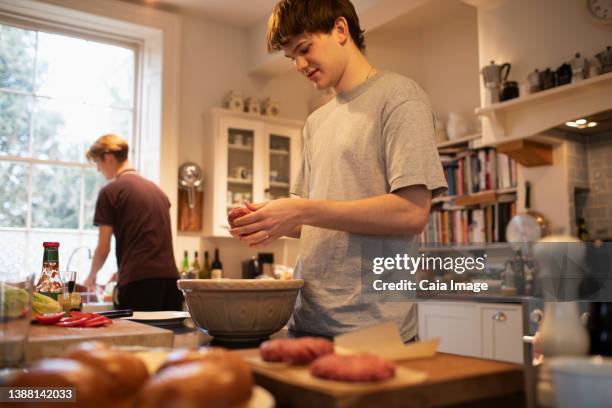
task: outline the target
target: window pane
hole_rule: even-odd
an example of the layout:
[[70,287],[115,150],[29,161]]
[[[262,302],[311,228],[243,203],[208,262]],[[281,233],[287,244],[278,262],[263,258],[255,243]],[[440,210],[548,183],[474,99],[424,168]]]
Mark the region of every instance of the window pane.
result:
[[30,123],[31,107],[31,102],[32,98],[28,96],[3,92],[0,91],[0,155],[28,156],[28,143]]
[[79,204],[81,193],[81,171],[77,168],[41,165],[32,165],[33,174],[32,193],[32,228],[62,228],[77,229],[79,225]]
[[91,77],[87,85],[86,101],[89,103],[131,109],[133,105],[134,81],[134,51],[124,48],[101,43],[88,42],[87,47],[87,53],[85,57],[88,63],[88,71]]
[[83,162],[82,140],[90,138],[95,134],[87,131],[90,120],[90,109],[86,105],[67,103],[45,98],[36,98],[34,111],[32,153],[35,158],[42,159]]
[[93,229],[97,228],[93,224],[93,219],[95,210],[95,206],[97,199],[99,190],[105,185],[105,179],[94,169],[85,169],[84,174],[85,181],[84,208],[84,222],[83,229]]
[[95,115],[92,115],[88,134],[95,136],[87,142],[86,149],[101,135],[111,133],[117,134],[123,136],[127,141],[131,140],[132,132],[132,112],[130,111],[108,108],[95,108]]
[[0,161],[0,227],[26,227],[27,207],[28,164],[15,163]]
[[[26,255],[26,232],[22,231],[0,231],[0,245],[2,248],[2,256],[0,256],[0,276],[8,277],[9,274],[15,271],[20,272],[33,272],[37,271],[30,265],[25,264],[28,257]],[[42,254],[40,259],[42,261]],[[38,266],[40,269],[40,264]]]
[[38,58],[36,74],[36,94],[64,98],[76,102],[84,102],[87,90],[87,85],[91,78],[88,71],[88,62],[86,56],[87,49],[85,40],[59,35],[39,32],[38,45]]
[[[97,278],[97,282],[100,284],[106,284],[114,273],[117,272],[118,268],[115,253],[115,239],[114,236],[111,240],[111,245],[109,253],[105,263],[98,273]],[[98,234],[94,232],[95,233],[83,233],[81,236],[81,243],[88,246],[93,251],[97,245],[98,239]],[[88,273],[91,265],[91,261],[80,259],[81,265],[87,265],[86,269]],[[79,276],[77,276],[77,282],[82,282],[87,278],[87,274],[81,275],[79,271]],[[85,253],[80,255],[86,255],[86,250],[83,250]]]
[[36,42],[36,32],[0,24],[0,87],[25,91],[32,91],[33,75],[35,58]]
[[85,102],[93,104],[128,108],[132,108],[134,87],[134,51],[124,48],[55,34],[51,34],[39,32],[38,61],[36,77],[37,93],[42,95],[59,98],[68,99],[74,102]]

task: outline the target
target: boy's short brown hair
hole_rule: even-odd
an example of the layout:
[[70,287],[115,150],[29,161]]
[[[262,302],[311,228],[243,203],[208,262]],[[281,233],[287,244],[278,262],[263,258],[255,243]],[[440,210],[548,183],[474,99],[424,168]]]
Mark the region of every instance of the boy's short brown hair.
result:
[[360,51],[365,51],[364,31],[360,29],[359,19],[352,3],[348,0],[281,0],[276,5],[268,21],[267,42],[268,52],[278,52],[289,42],[291,38],[304,33],[330,33],[338,17],[343,17],[347,20],[351,37]]
[[86,156],[89,161],[94,161],[101,158],[106,154],[112,154],[119,163],[124,162],[128,157],[129,148],[128,143],[123,137],[113,134],[106,134],[97,139],[95,143],[90,147],[86,153]]

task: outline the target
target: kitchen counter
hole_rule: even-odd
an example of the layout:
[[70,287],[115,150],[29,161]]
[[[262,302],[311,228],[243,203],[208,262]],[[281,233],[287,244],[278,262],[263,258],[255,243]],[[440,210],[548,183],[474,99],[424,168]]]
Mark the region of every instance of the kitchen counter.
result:
[[[278,406],[291,408],[312,407],[349,407],[353,408],[378,406],[391,407],[417,407],[421,408],[450,406],[457,407],[517,407],[524,406],[524,380],[523,367],[520,365],[443,353],[439,353],[432,358],[400,362],[399,366],[427,373],[427,379],[421,383],[393,389],[382,389],[351,393],[336,391],[331,388],[326,391],[312,385],[306,380],[300,381],[298,376],[287,375],[283,368],[254,365],[255,382],[269,391],[275,396]],[[258,355],[258,348],[237,351],[248,359]]]
[[127,320],[114,319],[112,325],[105,327],[87,328],[75,327],[71,328],[33,324],[30,329],[27,348],[26,357],[29,362],[42,358],[59,356],[69,347],[84,341],[101,341],[111,345],[124,346],[167,347],[172,347],[174,343],[174,333],[171,331]]
[[530,303],[537,299],[532,296],[506,295],[495,293],[458,293],[441,292],[437,293],[418,294],[416,301],[470,301],[492,303]]

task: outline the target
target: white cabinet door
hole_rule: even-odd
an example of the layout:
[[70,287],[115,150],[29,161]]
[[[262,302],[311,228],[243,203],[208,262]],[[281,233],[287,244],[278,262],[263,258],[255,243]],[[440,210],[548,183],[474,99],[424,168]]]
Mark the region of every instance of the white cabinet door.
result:
[[237,206],[243,205],[245,201],[258,202],[263,200],[263,163],[264,137],[263,126],[261,122],[228,116],[219,118],[215,143],[214,184],[213,202],[214,206],[213,236],[229,236],[227,221],[227,214],[230,209]]
[[206,148],[204,165],[205,173],[204,222],[204,236],[230,237],[227,221],[227,213],[231,208],[244,205],[246,201],[258,203],[273,198],[288,197],[291,183],[295,179],[301,160],[301,130],[303,123],[294,120],[266,117],[215,108],[212,112],[212,144],[205,144]]
[[440,337],[440,351],[444,352],[469,356],[480,357],[482,349],[481,344],[481,331],[479,307],[477,303],[467,302],[419,302],[418,307],[419,335],[422,340]]
[[264,176],[263,182],[264,186],[264,197],[267,199],[276,199],[290,196],[290,188],[297,174],[301,160],[301,133],[300,129],[277,125],[266,124],[264,128],[265,138],[264,166],[263,170]]
[[522,313],[522,305],[496,304],[481,304],[482,335],[483,357],[498,360],[519,363],[523,363],[523,349],[522,336],[523,332]]

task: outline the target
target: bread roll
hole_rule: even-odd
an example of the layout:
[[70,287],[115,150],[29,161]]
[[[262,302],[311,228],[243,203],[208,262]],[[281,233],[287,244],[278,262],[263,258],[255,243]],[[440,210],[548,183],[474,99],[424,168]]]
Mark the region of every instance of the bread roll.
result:
[[169,355],[154,377],[150,379],[142,390],[138,407],[172,407],[176,406],[185,407],[230,407],[242,405],[249,400],[252,392],[253,378],[250,366],[236,353],[220,348],[211,347],[194,350],[177,350]]
[[68,402],[64,403],[57,402],[53,403],[26,402],[19,404],[20,406],[41,408],[42,407],[65,407],[71,405],[85,408],[111,406],[115,405],[111,395],[114,384],[108,376],[100,374],[93,368],[77,361],[68,359],[44,359],[33,365],[27,372],[21,373],[8,382],[7,387],[74,387],[77,400],[76,404]]
[[246,381],[240,373],[232,369],[230,364],[219,361],[194,360],[169,366],[160,371],[145,384],[141,391],[139,400],[137,404],[138,408],[198,408],[202,407],[215,408],[237,407],[247,402],[251,395],[252,381]]
[[78,361],[91,367],[101,376],[108,375],[114,385],[112,392],[112,396],[116,399],[122,399],[128,396],[135,395],[150,375],[149,374],[145,364],[141,359],[129,352],[102,347],[90,347],[84,345],[68,350],[62,357]]

